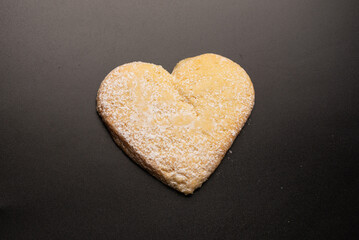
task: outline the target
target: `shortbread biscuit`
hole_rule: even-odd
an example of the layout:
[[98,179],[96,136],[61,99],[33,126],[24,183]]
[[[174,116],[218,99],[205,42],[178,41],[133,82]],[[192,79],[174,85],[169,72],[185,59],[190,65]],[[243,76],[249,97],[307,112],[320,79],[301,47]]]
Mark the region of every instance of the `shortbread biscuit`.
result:
[[180,61],[171,74],[160,66],[148,63],[136,62],[125,64],[116,68],[109,73],[100,86],[97,97],[97,110],[108,128],[115,142],[138,164],[164,183],[185,194],[190,194],[202,185],[215,170],[245,123],[250,114],[254,104],[254,91],[252,83],[246,72],[239,65],[224,57],[214,54],[204,54],[199,56]]

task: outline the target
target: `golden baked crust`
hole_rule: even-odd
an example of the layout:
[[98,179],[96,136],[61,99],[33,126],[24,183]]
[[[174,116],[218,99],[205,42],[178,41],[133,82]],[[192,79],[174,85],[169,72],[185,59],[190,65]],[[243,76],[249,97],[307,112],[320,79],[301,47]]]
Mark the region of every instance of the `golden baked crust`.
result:
[[97,97],[97,110],[110,131],[116,143],[138,164],[164,183],[188,195],[203,184],[215,170],[230,147],[249,116],[254,104],[254,91],[252,83],[248,75],[239,65],[224,57],[214,54],[204,54],[199,56],[180,61],[171,74],[160,66],[141,62],[134,62],[117,67],[109,73],[100,86]]

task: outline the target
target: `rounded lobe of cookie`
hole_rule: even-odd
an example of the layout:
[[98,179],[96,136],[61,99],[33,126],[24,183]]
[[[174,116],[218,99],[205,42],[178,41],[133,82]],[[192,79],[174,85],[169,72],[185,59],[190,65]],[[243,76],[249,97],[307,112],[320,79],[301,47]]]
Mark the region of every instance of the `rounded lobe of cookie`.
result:
[[172,74],[175,78],[175,84],[176,88],[196,109],[202,121],[203,130],[211,134],[213,142],[218,144],[220,149],[227,151],[228,141],[233,141],[251,113],[254,103],[254,90],[253,85],[248,75],[242,67],[227,58],[214,54],[205,54],[180,61],[173,70]]

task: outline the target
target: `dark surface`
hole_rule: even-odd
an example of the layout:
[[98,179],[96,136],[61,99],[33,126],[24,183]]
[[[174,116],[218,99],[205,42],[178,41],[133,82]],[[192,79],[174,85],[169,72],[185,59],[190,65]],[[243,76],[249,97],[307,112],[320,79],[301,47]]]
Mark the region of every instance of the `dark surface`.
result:
[[[255,1],[251,0],[237,1],[120,1],[1,1],[0,6],[0,216],[0,239],[263,239],[358,239],[358,200],[359,69],[359,22],[357,1]],[[95,111],[95,99],[98,87],[107,73],[118,65],[137,60],[160,64],[170,71],[179,60],[207,52],[218,53],[237,62],[245,68],[251,77],[256,91],[256,105],[248,122],[218,169],[199,191],[188,198],[165,186],[129,160],[114,143]]]

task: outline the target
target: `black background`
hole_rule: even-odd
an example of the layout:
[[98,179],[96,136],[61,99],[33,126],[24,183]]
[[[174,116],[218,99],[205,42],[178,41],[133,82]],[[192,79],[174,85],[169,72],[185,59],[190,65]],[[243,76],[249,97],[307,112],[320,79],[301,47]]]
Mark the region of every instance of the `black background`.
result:
[[[9,0],[0,2],[0,227],[0,239],[337,239],[358,239],[358,198],[359,70],[359,22],[357,1],[285,1],[274,0],[268,1],[130,1],[18,1]],[[160,64],[170,72],[179,60],[211,51],[230,58],[245,68],[252,79],[256,92],[256,104],[249,120],[220,166],[204,186],[188,197],[176,192],[158,181],[127,158],[114,143],[95,110],[95,99],[98,88],[105,75],[118,65],[137,60]]]

